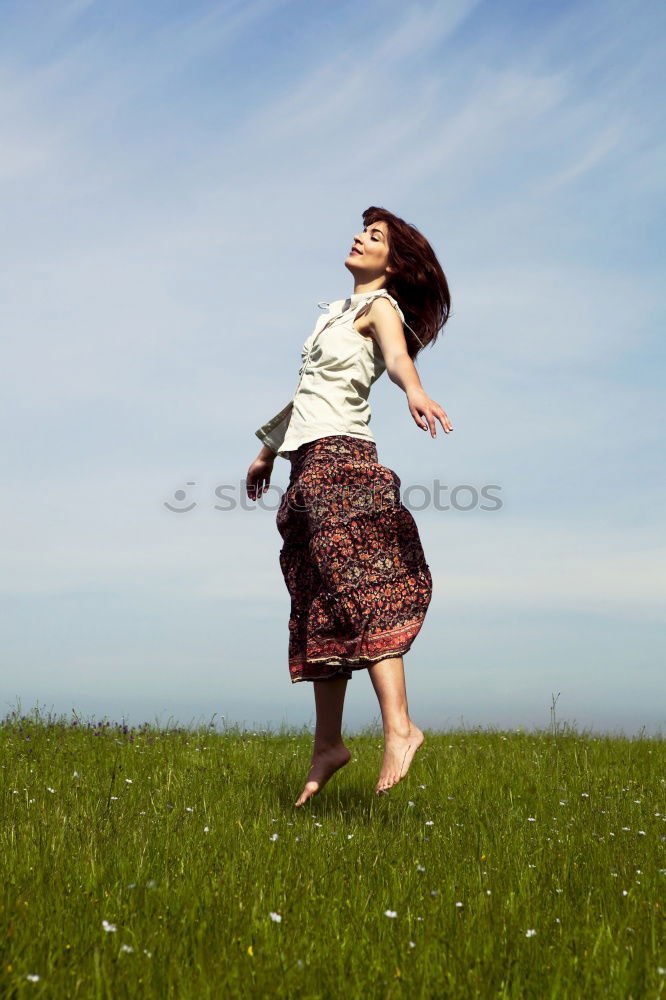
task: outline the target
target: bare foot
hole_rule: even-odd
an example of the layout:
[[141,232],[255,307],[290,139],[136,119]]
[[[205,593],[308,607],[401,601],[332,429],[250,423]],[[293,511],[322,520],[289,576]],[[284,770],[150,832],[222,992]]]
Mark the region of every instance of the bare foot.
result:
[[337,746],[314,751],[312,759],[311,767],[307,777],[304,789],[299,798],[294,804],[299,808],[311,796],[319,791],[336,771],[349,762],[352,753],[342,743]]
[[386,735],[383,761],[376,789],[377,795],[397,784],[407,773],[416,752],[424,741],[424,733],[410,721],[409,735],[405,736],[395,732]]

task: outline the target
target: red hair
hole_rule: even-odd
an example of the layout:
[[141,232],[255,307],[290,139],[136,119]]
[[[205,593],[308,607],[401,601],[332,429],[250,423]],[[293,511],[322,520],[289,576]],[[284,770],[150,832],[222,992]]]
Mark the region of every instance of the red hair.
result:
[[393,270],[387,277],[385,288],[396,300],[405,316],[405,336],[410,357],[414,360],[422,348],[429,343],[433,345],[450,315],[451,299],[447,280],[443,270],[430,244],[417,228],[385,209],[374,206],[365,210],[362,216],[365,228],[378,221],[387,223],[389,250],[388,264]]

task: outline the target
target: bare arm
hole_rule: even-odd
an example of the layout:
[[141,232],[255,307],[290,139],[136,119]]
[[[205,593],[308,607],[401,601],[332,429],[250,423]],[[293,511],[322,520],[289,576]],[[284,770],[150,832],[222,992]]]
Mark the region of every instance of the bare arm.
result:
[[262,441],[262,447],[258,455],[249,468],[246,477],[248,499],[257,500],[268,490],[275,458],[284,440],[291,415],[292,405],[292,399],[288,404],[254,433]]
[[389,378],[405,392],[410,411],[417,425],[424,430],[430,429],[432,437],[436,437],[436,418],[440,421],[445,433],[452,431],[453,427],[446,413],[441,406],[426,394],[415,366],[409,355],[402,322],[394,307],[387,299],[382,297],[374,300],[368,313],[369,331],[381,349]]

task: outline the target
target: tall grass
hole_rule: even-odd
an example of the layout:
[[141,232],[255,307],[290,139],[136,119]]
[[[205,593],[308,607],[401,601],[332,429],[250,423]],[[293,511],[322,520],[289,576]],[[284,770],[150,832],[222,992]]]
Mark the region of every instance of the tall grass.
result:
[[386,795],[373,795],[382,755],[381,735],[371,730],[345,735],[353,760],[301,809],[293,808],[309,767],[312,739],[308,730],[248,731],[241,729],[130,727],[109,722],[45,717],[35,710],[29,716],[13,712],[0,722],[2,891],[0,993],[1,997],[198,998],[265,997],[334,998],[650,998],[666,995],[664,904],[666,880],[666,771],[663,739],[592,734],[553,725],[549,731],[429,731],[408,775]]

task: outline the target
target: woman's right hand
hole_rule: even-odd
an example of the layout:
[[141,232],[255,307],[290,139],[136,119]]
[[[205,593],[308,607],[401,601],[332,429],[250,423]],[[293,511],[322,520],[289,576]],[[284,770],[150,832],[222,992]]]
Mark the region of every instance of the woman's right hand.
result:
[[256,500],[260,497],[268,490],[274,462],[275,455],[269,453],[269,449],[265,448],[250,466],[246,478],[247,495],[249,499]]

